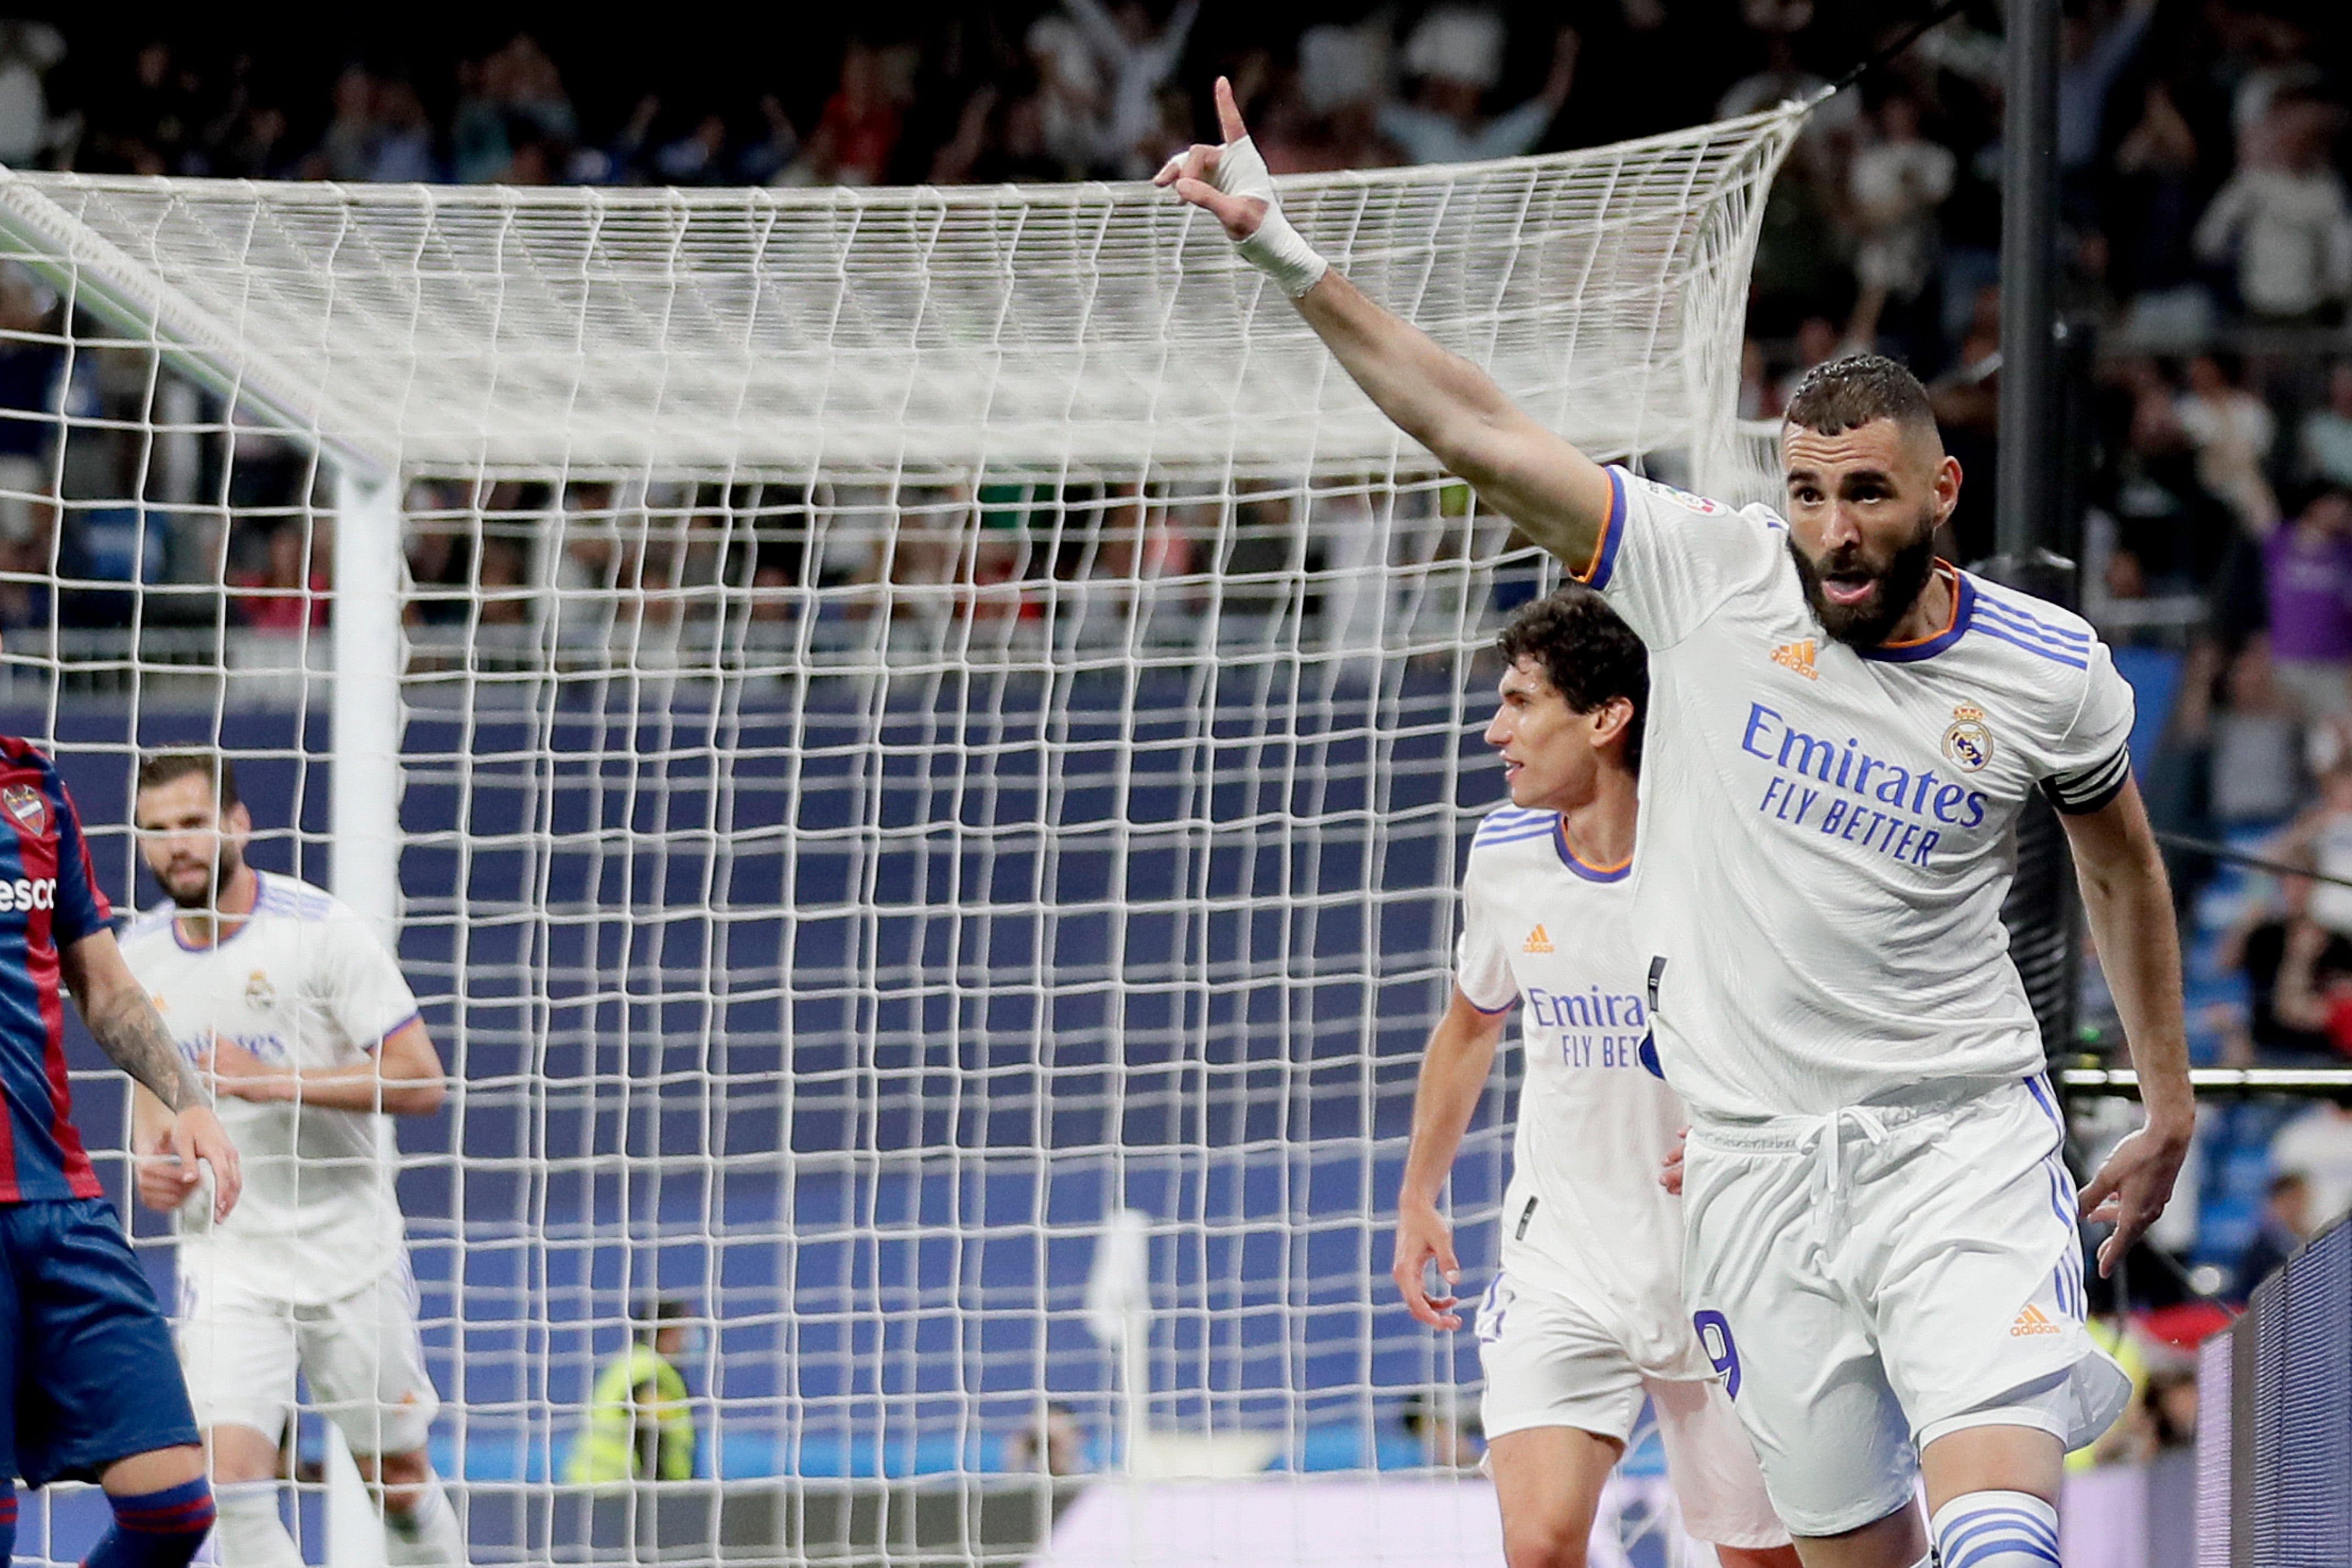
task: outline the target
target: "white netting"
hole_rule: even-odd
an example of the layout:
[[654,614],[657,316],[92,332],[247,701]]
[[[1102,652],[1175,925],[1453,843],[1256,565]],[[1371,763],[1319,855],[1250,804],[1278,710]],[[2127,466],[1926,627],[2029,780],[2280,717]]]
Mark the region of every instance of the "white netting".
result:
[[[612,1554],[1019,1562],[1045,1531],[1054,1493],[1014,1474],[1045,1402],[1064,1407],[1091,1465],[1291,1476],[1213,1494],[1231,1529],[1293,1529],[1311,1557],[1321,1510],[1360,1514],[1380,1470],[1429,1458],[1402,1419],[1475,1383],[1472,1345],[1428,1336],[1391,1303],[1386,1241],[1418,1048],[1446,992],[1454,878],[1470,824],[1500,793],[1480,747],[1493,622],[1545,570],[1380,419],[1207,224],[1137,188],[675,195],[276,186],[0,175],[0,218],[26,270],[0,281],[0,355],[47,356],[58,392],[0,420],[0,725],[58,748],[117,899],[135,885],[124,812],[136,747],[216,742],[240,758],[267,865],[332,881],[331,746],[365,684],[332,680],[325,587],[341,465],[398,476],[404,576],[333,573],[336,614],[396,594],[402,632],[352,670],[398,669],[400,955],[458,1085],[440,1119],[403,1125],[404,1193],[445,1414],[434,1438],[483,1563]],[[1590,448],[1727,487],[1743,483],[1729,417],[1748,260],[1764,186],[1798,123],[1789,112],[1561,158],[1292,183],[1285,197],[1318,246]],[[591,1377],[651,1291],[687,1296],[716,1328],[688,1364],[709,1482],[679,1485],[659,1517],[562,1485]],[[1140,1419],[1121,1404],[1120,1313],[1086,1312],[1097,1236],[1121,1208],[1145,1215]],[[1455,1178],[1465,1263],[1491,1265],[1509,1091],[1496,1084]],[[119,1081],[91,1073],[82,1090],[93,1144],[118,1147]],[[71,1495],[26,1542],[72,1545]],[[1636,1474],[1622,1530],[1656,1528]]]

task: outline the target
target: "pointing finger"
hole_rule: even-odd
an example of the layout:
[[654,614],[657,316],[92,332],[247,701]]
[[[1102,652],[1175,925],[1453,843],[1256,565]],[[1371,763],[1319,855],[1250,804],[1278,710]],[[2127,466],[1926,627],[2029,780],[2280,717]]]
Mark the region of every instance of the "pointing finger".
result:
[[1236,103],[1229,78],[1220,76],[1216,80],[1213,92],[1223,140],[1229,143],[1241,141],[1248,134]]

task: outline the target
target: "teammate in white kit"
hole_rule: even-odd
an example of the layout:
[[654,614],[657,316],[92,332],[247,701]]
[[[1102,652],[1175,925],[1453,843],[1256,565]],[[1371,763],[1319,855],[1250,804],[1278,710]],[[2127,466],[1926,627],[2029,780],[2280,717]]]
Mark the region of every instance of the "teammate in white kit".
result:
[[2037,1032],[1999,919],[2017,813],[2038,788],[2063,812],[2088,919],[2137,1065],[2148,1120],[2096,1174],[2081,1203],[2116,1228],[2099,1251],[2104,1271],[2162,1211],[2193,1128],[2171,901],[2125,752],[2131,696],[2088,625],[2062,609],[1976,579],[1933,558],[1932,535],[1956,505],[1960,480],[1916,381],[1891,361],[1861,355],[1815,370],[1791,402],[1781,440],[1789,512],[1727,508],[1596,464],[1514,407],[1489,378],[1352,289],[1289,226],[1222,82],[1223,144],[1181,154],[1159,179],[1214,214],[1385,413],[1611,601],[1651,648],[1654,709],[1634,859],[1633,937],[1657,977],[1651,1022],[1664,1071],[1693,1113],[1685,1190],[1687,1294],[1742,1379],[1737,1401],[1778,1510],[1810,1567],[1910,1568],[1929,1559],[1909,1497],[1920,1474],[1943,1568],[2044,1568],[2058,1562],[2055,1504],[2063,1455],[2112,1421],[2129,1385],[2083,1331],[2084,1283],[2072,1191]]
[[[1683,1302],[1681,1207],[1654,1176],[1685,1122],[1680,1103],[1651,1067],[1643,960],[1625,938],[1638,777],[1648,694],[1644,647],[1597,592],[1570,586],[1518,612],[1497,642],[1507,663],[1486,740],[1501,753],[1511,801],[1482,821],[1462,881],[1463,923],[1453,1000],[1429,1040],[1416,1094],[1413,1134],[1400,1193],[1393,1276],[1412,1315],[1436,1328],[1461,1326],[1451,1290],[1460,1272],[1437,1198],[1486,1082],[1509,1011],[1518,1003],[1525,1061],[1498,1269],[1475,1312],[1485,1383],[1482,1409],[1510,1568],[1582,1568],[1602,1486],[1649,1395],[1686,1530],[1716,1544],[1727,1568],[1797,1568],[1725,1385]],[[1424,1276],[1434,1263],[1446,1289],[1433,1297]]]
[[443,1067],[394,956],[356,914],[317,887],[251,868],[243,855],[252,826],[227,759],[202,751],[153,755],[141,766],[134,812],[143,859],[169,899],[133,923],[121,947],[181,1050],[217,1083],[218,1113],[247,1152],[247,1198],[229,1220],[214,1224],[190,1200],[196,1185],[180,1166],[156,1157],[164,1113],[152,1096],[139,1096],[133,1130],[142,1201],[179,1217],[180,1354],[215,1468],[221,1561],[239,1568],[299,1568],[302,1559],[280,1519],[277,1482],[281,1438],[295,1406],[298,1367],[381,1498],[390,1563],[460,1565],[466,1552],[455,1512],[426,1454],[426,1435],[439,1402],[424,1364],[402,1218],[394,1196],[391,1114],[432,1114],[444,1099]]

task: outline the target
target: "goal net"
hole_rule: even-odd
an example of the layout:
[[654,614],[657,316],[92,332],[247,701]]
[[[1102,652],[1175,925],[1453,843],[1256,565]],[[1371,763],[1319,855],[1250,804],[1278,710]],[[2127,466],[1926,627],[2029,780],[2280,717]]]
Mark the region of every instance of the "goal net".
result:
[[[391,935],[455,1082],[446,1109],[401,1125],[402,1195],[442,1413],[432,1448],[464,1511],[476,1561],[1085,1561],[1088,1529],[1184,1559],[1207,1527],[1349,1559],[1377,1499],[1473,1498],[1451,1429],[1476,1408],[1475,1343],[1418,1328],[1391,1300],[1387,1246],[1419,1047],[1447,995],[1454,876],[1476,817],[1503,796],[1482,745],[1496,622],[1551,570],[1380,417],[1208,220],[1141,186],[710,193],[282,185],[0,173],[0,702],[8,729],[56,748],[117,904],[153,901],[125,826],[139,748],[212,744],[238,759],[260,865],[329,884]],[[1793,109],[1564,157],[1287,181],[1285,203],[1319,249],[1588,451],[1729,494],[1753,483],[1732,419],[1745,293],[1764,188],[1801,120]],[[661,1296],[707,1325],[681,1356],[699,1436],[697,1480],[593,1495],[565,1480],[594,1376]],[[1497,1073],[1450,1191],[1473,1285],[1493,1264],[1515,1068]],[[83,1044],[79,1113],[127,1216],[122,1086]],[[1672,1533],[1651,1450],[1635,1448],[1610,1529]],[[1053,1468],[1159,1479],[1204,1501],[1144,1540],[1144,1490],[1042,1479]],[[69,1562],[92,1517],[68,1490],[26,1521],[25,1552]],[[161,1281],[170,1250],[148,1215],[134,1225]],[[295,1511],[319,1560],[316,1489]]]

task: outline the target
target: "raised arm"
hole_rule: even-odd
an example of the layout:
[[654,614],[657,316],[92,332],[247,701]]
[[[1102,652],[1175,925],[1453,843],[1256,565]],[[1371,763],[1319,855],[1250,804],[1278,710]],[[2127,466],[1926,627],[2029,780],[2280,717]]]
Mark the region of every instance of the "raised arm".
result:
[[[1452,1330],[1462,1326],[1452,1291],[1460,1275],[1449,1228],[1436,1203],[1486,1083],[1507,1015],[1483,1013],[1457,988],[1427,1043],[1416,1087],[1412,1134],[1399,1196],[1392,1276],[1412,1315],[1430,1326]],[[1434,1261],[1447,1288],[1442,1295],[1431,1296],[1425,1277],[1427,1266]]]
[[226,1218],[234,1206],[242,1182],[236,1151],[207,1103],[198,1080],[169,1036],[145,990],[131,973],[110,930],[98,930],[59,947],[60,969],[91,1035],[109,1058],[153,1095],[173,1118],[156,1156],[177,1159],[183,1171],[192,1173],[200,1162],[214,1171],[215,1219]]
[[1535,541],[1580,573],[1594,561],[1611,507],[1612,486],[1600,465],[1517,409],[1485,372],[1362,294],[1309,248],[1280,212],[1265,162],[1250,141],[1226,78],[1219,78],[1214,90],[1224,143],[1194,146],[1162,168],[1155,182],[1217,217],[1244,256],[1276,281],[1349,374],[1381,411]]
[[2097,811],[2061,817],[2068,832],[2089,926],[2122,1022],[2147,1114],[2146,1125],[2125,1139],[2082,1192],[2084,1211],[2117,1227],[2098,1250],[2098,1264],[2103,1278],[2163,1211],[2193,1134],[2195,1111],[2189,1073],[2178,933],[2168,881],[2137,785],[2127,780],[2121,792]]

